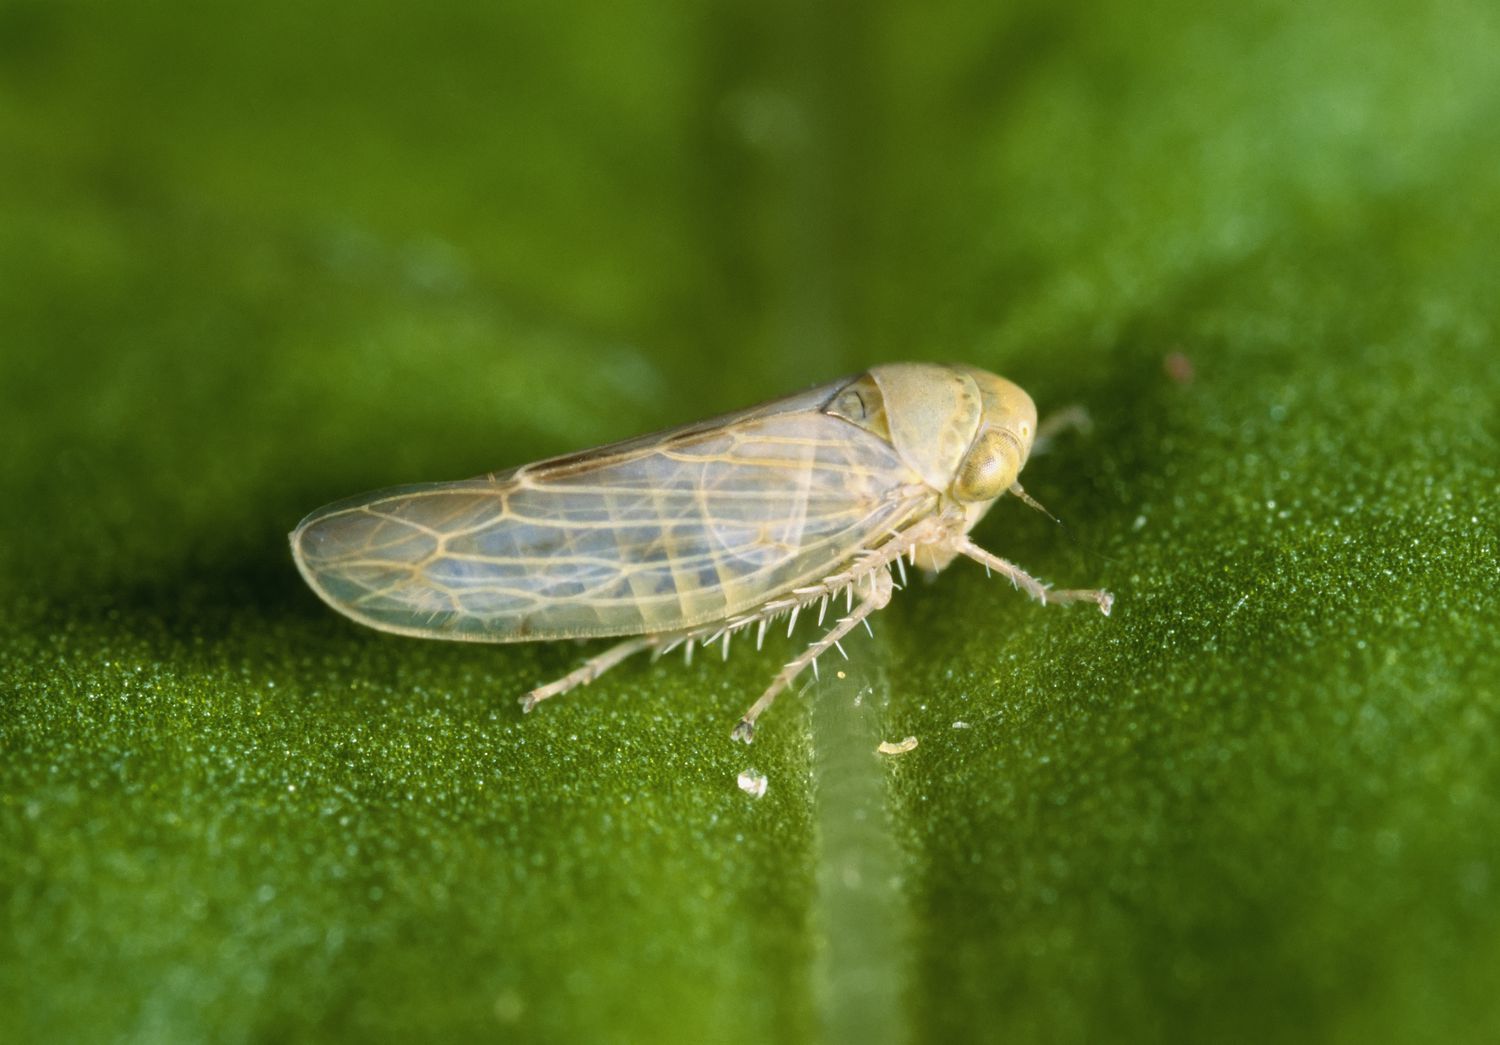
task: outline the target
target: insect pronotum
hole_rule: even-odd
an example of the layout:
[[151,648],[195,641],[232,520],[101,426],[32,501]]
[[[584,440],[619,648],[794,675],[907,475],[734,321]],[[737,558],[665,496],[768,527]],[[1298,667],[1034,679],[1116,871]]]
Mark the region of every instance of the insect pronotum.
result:
[[789,635],[801,610],[815,611],[820,628],[833,606],[832,626],[780,670],[731,733],[748,744],[760,716],[792,681],[855,628],[887,603],[908,565],[934,573],[962,555],[1000,574],[1044,604],[1092,603],[1108,615],[1114,598],[1104,590],[1054,590],[972,542],[967,533],[1007,491],[1034,505],[1017,481],[1038,433],[1034,403],[1018,385],[974,367],[908,363],[877,366],[863,374],[714,419],[469,480],[395,487],[337,502],[309,514],[290,535],[293,555],[306,582],[334,609],[372,628],[419,637],[492,642],[618,637],[625,639],[520,699],[524,710],[591,680],[634,653],[722,643],[726,656],[730,636],[754,628],[758,647],[770,623],[785,616]]

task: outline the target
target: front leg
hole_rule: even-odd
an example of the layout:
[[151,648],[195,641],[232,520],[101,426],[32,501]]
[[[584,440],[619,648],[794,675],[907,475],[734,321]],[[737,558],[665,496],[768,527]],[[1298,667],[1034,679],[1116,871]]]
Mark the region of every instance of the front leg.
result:
[[1044,604],[1063,605],[1080,602],[1094,602],[1105,616],[1110,614],[1115,597],[1109,592],[1101,589],[1055,590],[1031,576],[1014,564],[981,548],[965,536],[956,539],[952,545],[958,552],[1011,580],[1014,585]]
[[1035,456],[1049,452],[1056,439],[1065,433],[1074,432],[1086,434],[1092,429],[1093,423],[1086,409],[1080,405],[1074,404],[1055,411],[1039,423],[1030,456]]

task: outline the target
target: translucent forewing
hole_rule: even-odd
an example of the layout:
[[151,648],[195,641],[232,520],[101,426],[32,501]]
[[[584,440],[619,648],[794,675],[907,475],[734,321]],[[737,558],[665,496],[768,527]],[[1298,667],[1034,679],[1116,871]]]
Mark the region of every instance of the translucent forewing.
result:
[[886,440],[822,409],[842,382],[730,416],[481,479],[399,488],[328,506],[303,520],[292,536],[293,551],[307,581],[330,605],[361,622],[384,630],[428,637],[496,641],[670,633],[752,611],[773,597],[824,577],[933,507],[936,498]]

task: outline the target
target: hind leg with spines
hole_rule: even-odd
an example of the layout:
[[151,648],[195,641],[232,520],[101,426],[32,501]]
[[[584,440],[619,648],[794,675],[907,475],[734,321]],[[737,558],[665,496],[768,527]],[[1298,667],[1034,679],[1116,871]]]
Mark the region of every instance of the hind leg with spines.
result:
[[791,661],[785,665],[762,695],[747,711],[731,733],[732,738],[748,744],[753,740],[756,721],[772,704],[780,693],[805,669],[869,616],[889,603],[893,588],[893,582],[888,569],[881,568],[870,575],[869,590],[859,600],[850,612],[837,620],[832,628]]

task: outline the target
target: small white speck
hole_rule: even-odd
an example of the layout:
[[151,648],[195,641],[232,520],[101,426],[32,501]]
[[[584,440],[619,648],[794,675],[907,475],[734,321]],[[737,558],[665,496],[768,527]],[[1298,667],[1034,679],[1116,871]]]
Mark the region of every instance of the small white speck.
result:
[[1146,526],[1148,520],[1146,516],[1143,514],[1137,516],[1133,522],[1132,526],[1133,530],[1138,532]]
[[966,729],[971,728],[970,724],[965,721],[959,720],[953,722],[951,728],[956,729]]
[[914,736],[909,736],[898,742],[884,741],[876,748],[877,753],[894,756],[904,754],[916,748],[919,743],[918,738]]
[[753,798],[758,799],[764,795],[768,786],[768,778],[753,767],[741,771],[737,778],[737,784],[740,789]]
[[502,992],[495,1000],[493,1010],[496,1019],[500,1022],[506,1024],[512,1024],[518,1022],[525,1014],[525,1002],[518,992],[509,989]]

